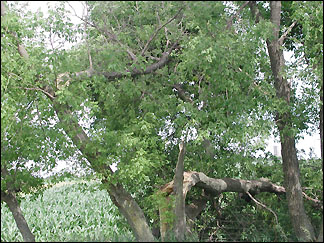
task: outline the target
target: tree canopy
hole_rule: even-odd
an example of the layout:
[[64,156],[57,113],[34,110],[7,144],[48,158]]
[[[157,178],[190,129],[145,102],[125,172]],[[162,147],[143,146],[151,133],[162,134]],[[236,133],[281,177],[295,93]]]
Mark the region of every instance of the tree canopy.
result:
[[[174,227],[178,240],[183,240],[184,232],[179,232],[178,223],[167,227],[163,220],[161,206],[173,200],[187,200],[187,203],[177,204],[175,216],[181,208],[186,210],[190,200],[201,198],[207,201],[224,191],[207,183],[224,183],[235,192],[245,193],[251,197],[261,192],[243,181],[267,177],[267,181],[253,182],[264,191],[287,194],[289,212],[297,239],[310,241],[318,239],[319,231],[315,230],[304,211],[303,194],[295,144],[303,132],[313,133],[322,122],[323,99],[320,92],[323,88],[323,3],[314,1],[298,2],[218,2],[137,1],[113,2],[88,1],[84,3],[84,13],[77,17],[83,22],[75,26],[69,16],[78,13],[68,8],[69,2],[62,1],[55,8],[49,9],[49,16],[45,18],[42,12],[33,13],[25,11],[18,4],[1,2],[1,193],[8,205],[19,189],[27,193],[36,186],[41,187],[41,179],[34,173],[40,170],[50,170],[57,162],[77,154],[78,164],[88,168],[99,178],[120,212],[127,220],[137,240],[155,240],[150,227],[160,227],[160,231]],[[282,148],[282,160],[266,154],[260,157],[256,152],[265,150],[265,139],[274,132],[280,136]],[[187,172],[200,176],[196,192],[184,194]],[[268,169],[274,164],[282,175],[276,178]],[[292,50],[295,58],[287,63],[283,54]],[[277,191],[268,189],[270,181],[284,187]],[[162,193],[172,180],[174,185],[166,195]],[[73,44],[72,48],[65,48],[66,41]],[[113,171],[110,166],[117,163],[117,170]],[[240,181],[239,187],[232,181],[224,178]],[[295,222],[293,214],[303,218]],[[168,197],[171,192],[176,195],[174,199]],[[180,143],[186,151],[181,154]]]

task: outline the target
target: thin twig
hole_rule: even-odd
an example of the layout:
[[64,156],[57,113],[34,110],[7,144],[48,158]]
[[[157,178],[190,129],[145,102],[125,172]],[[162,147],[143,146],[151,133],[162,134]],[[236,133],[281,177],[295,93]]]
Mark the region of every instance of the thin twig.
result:
[[255,199],[248,191],[246,192],[253,201],[257,204],[261,206],[271,212],[274,216],[277,223],[278,225],[278,220],[277,216],[274,211],[263,204]]
[[261,206],[269,211],[274,215],[276,223],[279,227],[279,228],[281,231],[281,232],[287,241],[287,238],[285,234],[279,224],[277,216],[274,211],[263,204],[255,199],[248,191],[246,192],[249,196],[256,204]]
[[181,7],[177,13],[164,24],[156,29],[155,33],[153,34],[147,42],[144,48],[141,53],[141,56],[143,56],[146,51],[147,50],[149,45],[156,36],[160,30],[175,19],[180,13],[184,8],[185,7]]
[[[109,32],[107,29],[106,23],[106,19],[104,19],[104,23],[106,28],[104,29],[102,29],[96,25],[88,21],[88,20],[81,17],[76,14],[76,12],[72,6],[68,3],[71,8],[73,9],[75,16],[87,24],[88,24],[93,27],[102,34],[106,37],[107,37],[112,41],[116,42],[122,47],[126,49],[126,51],[133,61],[136,61],[137,59],[136,55],[126,46],[119,41],[114,33]],[[119,26],[119,23],[118,24]]]
[[[317,205],[320,205],[321,203],[321,201],[317,199],[314,199],[310,197],[307,195],[305,194],[307,193],[302,192],[303,196],[307,199],[311,201]],[[323,206],[320,207],[323,208]]]

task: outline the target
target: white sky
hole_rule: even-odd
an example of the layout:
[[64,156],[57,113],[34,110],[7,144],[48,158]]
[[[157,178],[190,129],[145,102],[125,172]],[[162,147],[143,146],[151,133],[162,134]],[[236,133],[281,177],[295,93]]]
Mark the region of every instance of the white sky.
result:
[[[311,149],[312,149],[316,156],[320,158],[320,140],[319,129],[314,135],[310,136],[305,134],[303,139],[300,140],[297,144],[297,149],[300,150],[302,149],[305,150],[305,158],[308,158],[309,153]],[[39,8],[46,16],[47,12],[47,5],[49,4],[53,6],[58,2],[56,1],[27,1],[29,6],[26,8],[34,12],[36,12]],[[266,150],[274,154],[274,150],[278,150],[277,151],[280,156],[280,143],[278,139],[271,137]],[[82,17],[83,6],[80,1],[70,1],[70,3],[73,7],[78,15]],[[80,19],[74,16],[74,11],[66,5],[69,10],[71,10],[71,14],[70,18],[75,24],[80,23]],[[289,58],[289,54],[285,52],[285,59]],[[25,3],[26,1],[21,1],[21,4]],[[273,147],[277,147],[276,149]],[[63,162],[62,165],[63,167]]]

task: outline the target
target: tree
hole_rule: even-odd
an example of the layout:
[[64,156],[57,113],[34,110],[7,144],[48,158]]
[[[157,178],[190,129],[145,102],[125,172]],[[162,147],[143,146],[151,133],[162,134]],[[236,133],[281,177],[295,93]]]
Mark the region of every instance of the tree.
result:
[[[73,150],[57,127],[52,125],[53,113],[48,112],[48,101],[38,92],[30,92],[35,88],[29,88],[30,84],[35,81],[33,78],[39,75],[39,71],[33,65],[38,64],[34,60],[28,61],[29,55],[19,39],[29,35],[31,31],[27,31],[23,29],[16,14],[8,13],[4,2],[1,2],[1,31],[2,35],[1,42],[1,147],[1,201],[5,201],[11,211],[24,240],[28,242],[35,241],[35,237],[31,231],[26,221],[19,205],[20,198],[18,193],[29,193],[32,191],[40,191],[43,184],[43,179],[38,176],[39,171],[48,171],[55,166],[55,159],[66,159]],[[11,43],[17,43],[20,57],[17,52],[17,47]]]
[[[290,214],[294,229],[298,238],[303,241],[313,241],[315,238],[314,230],[304,208],[302,192],[300,180],[300,174],[295,143],[295,137],[293,129],[293,115],[290,109],[291,93],[291,87],[284,75],[285,69],[285,62],[282,49],[282,46],[286,37],[297,22],[293,22],[286,32],[279,37],[281,16],[281,2],[270,2],[270,20],[273,25],[273,36],[267,39],[267,48],[268,48],[275,88],[277,97],[286,104],[284,109],[277,111],[276,118],[276,123],[280,132],[280,137],[282,149],[283,167],[285,178],[285,185],[287,192]],[[258,23],[260,19],[264,18],[255,3],[251,1],[250,6],[251,10],[256,18],[256,23]]]
[[[74,31],[66,15],[63,4],[55,9],[47,20],[41,18],[37,21],[41,29],[50,33],[51,49],[37,49],[37,44],[24,47],[21,36],[17,35],[18,43],[11,39],[10,46],[17,48],[21,57],[32,65],[30,69],[38,71],[29,76],[22,89],[37,91],[43,102],[58,119],[57,127],[62,128],[90,165],[102,182],[114,203],[127,220],[138,241],[153,241],[154,237],[146,217],[155,215],[157,206],[149,208],[155,203],[150,196],[159,191],[159,186],[170,189],[165,183],[174,179],[177,210],[171,212],[180,215],[178,223],[172,222],[178,239],[183,239],[186,219],[182,216],[184,212],[193,219],[201,212],[209,196],[200,198],[199,210],[189,209],[185,203],[185,180],[181,181],[183,171],[198,171],[200,184],[213,198],[213,193],[224,192],[216,187],[205,186],[215,178],[231,177],[239,178],[254,170],[252,162],[255,158],[254,154],[262,145],[262,139],[270,134],[273,112],[277,113],[277,123],[282,139],[284,168],[288,201],[298,203],[298,211],[305,220],[294,223],[297,236],[308,240],[312,237],[312,227],[307,221],[307,216],[303,213],[302,194],[298,176],[298,167],[294,137],[290,134],[292,125],[289,98],[290,90],[281,73],[283,57],[280,49],[279,24],[280,13],[278,5],[271,3],[271,16],[266,7],[260,11],[269,16],[270,21],[265,17],[257,25],[249,17],[248,4],[257,20],[261,16],[253,2],[229,3],[213,2],[86,2],[86,15],[80,17],[84,23]],[[220,179],[218,186],[252,195],[254,185],[268,185],[261,182],[242,182],[239,187],[234,180]],[[55,38],[61,41],[72,41],[77,32],[83,34],[83,41],[71,50],[67,51],[55,47]],[[93,121],[88,130],[80,125],[78,112],[81,106],[86,106]],[[186,137],[186,156],[184,164],[184,150],[178,154],[177,146]],[[300,231],[306,225],[311,234],[310,238]],[[292,189],[298,186],[298,199],[292,197]],[[113,172],[109,165],[118,162],[118,170]],[[289,183],[288,173],[294,171],[294,180]],[[35,32],[33,37],[45,38],[43,34]],[[12,35],[12,31],[8,25],[6,36]],[[204,175],[211,179],[202,179]],[[279,89],[283,84],[286,89]]]

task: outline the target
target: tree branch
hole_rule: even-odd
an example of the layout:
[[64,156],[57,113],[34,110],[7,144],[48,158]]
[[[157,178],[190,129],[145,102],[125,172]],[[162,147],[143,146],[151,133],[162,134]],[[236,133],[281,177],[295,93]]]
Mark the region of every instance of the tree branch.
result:
[[[263,204],[255,199],[247,190],[246,194],[247,192],[247,196],[248,194],[249,196],[256,204],[261,206],[269,211],[274,215],[276,222],[277,225],[280,226],[278,221],[278,218],[275,212],[274,211]],[[284,236],[286,240],[288,240],[285,233],[284,232],[281,227],[280,228],[281,232],[283,236]]]
[[256,24],[259,23],[261,17],[262,20],[262,16],[256,4],[256,1],[249,1],[249,3],[248,4],[251,10],[252,14],[255,18],[255,22]]
[[5,2],[3,1],[1,1],[1,16],[4,16],[6,13],[6,9]]
[[162,57],[160,58],[158,62],[154,63],[146,68],[145,70],[139,70],[135,68],[132,70],[126,70],[126,72],[125,73],[115,72],[109,72],[111,73],[105,72],[96,72],[96,74],[103,75],[107,78],[108,81],[110,81],[121,78],[129,76],[133,77],[152,73],[158,69],[159,69],[166,65],[169,60],[170,55],[172,50],[175,49],[178,43],[178,41],[171,46],[167,52],[163,53]]
[[288,28],[283,35],[279,38],[278,42],[280,46],[284,43],[283,42],[287,36],[291,31],[294,26],[296,25],[297,21],[294,21]]
[[227,22],[226,29],[229,30],[231,28],[233,21],[234,18],[241,12],[243,8],[249,4],[249,1],[246,1],[238,10]]
[[176,237],[178,241],[182,241],[184,237],[186,227],[185,206],[185,198],[183,192],[183,184],[184,178],[183,176],[184,172],[184,168],[185,148],[185,144],[182,140],[179,145],[179,150],[178,161],[176,167],[174,178],[174,188],[176,201],[175,202],[175,214],[176,216],[175,229],[174,229]]
[[56,99],[55,98],[53,95],[46,91],[40,88],[34,87],[30,88],[24,87],[19,87],[19,88],[27,90],[34,90],[43,92],[44,94],[52,100]]
[[181,84],[174,84],[172,87],[176,89],[178,92],[179,98],[186,102],[193,103],[193,101],[190,96],[187,95],[183,89]]
[[160,30],[175,19],[180,13],[184,8],[185,7],[181,7],[176,14],[177,15],[175,15],[171,18],[164,24],[156,29],[155,33],[153,33],[153,34],[147,42],[143,49],[141,53],[141,56],[143,56],[146,51],[147,50],[149,45],[156,36]]
[[107,30],[106,29],[102,29],[96,25],[88,21],[88,20],[81,17],[76,14],[76,12],[72,6],[71,6],[69,2],[68,5],[72,8],[74,12],[74,16],[75,16],[81,20],[86,24],[88,24],[93,27],[102,34],[110,40],[117,43],[122,47],[126,49],[126,51],[133,61],[137,61],[137,58],[135,54],[126,46],[120,42],[117,38],[115,34],[111,33]]

